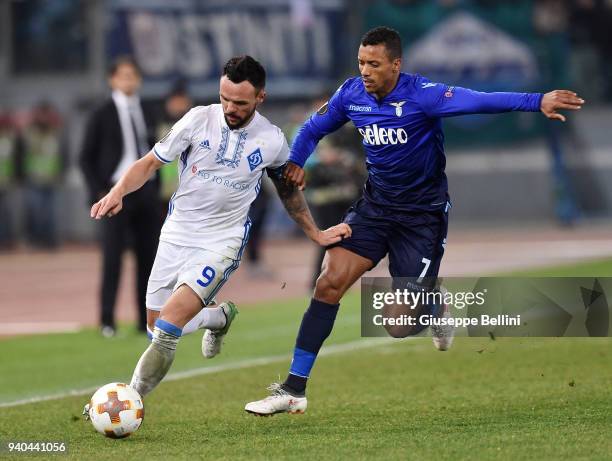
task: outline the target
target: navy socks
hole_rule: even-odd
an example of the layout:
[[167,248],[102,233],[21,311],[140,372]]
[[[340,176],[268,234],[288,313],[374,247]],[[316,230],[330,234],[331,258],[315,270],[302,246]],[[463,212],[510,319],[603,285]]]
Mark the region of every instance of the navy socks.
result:
[[303,317],[297,337],[292,361],[289,374],[283,386],[292,393],[300,395],[304,394],[308,378],[322,344],[332,331],[336,316],[339,308],[339,304],[330,304],[317,300],[313,298]]

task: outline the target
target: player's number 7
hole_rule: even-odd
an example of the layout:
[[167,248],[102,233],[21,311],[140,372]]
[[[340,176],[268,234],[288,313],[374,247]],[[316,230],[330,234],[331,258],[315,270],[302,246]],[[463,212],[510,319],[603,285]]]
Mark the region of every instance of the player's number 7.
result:
[[431,263],[431,260],[423,257],[421,262],[425,265],[418,279],[417,278],[417,282],[422,282],[423,278],[424,278]]

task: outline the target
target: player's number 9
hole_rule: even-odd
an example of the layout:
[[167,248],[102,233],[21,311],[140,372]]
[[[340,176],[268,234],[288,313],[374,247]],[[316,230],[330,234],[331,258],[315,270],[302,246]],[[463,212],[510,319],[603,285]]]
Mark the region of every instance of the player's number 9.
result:
[[211,267],[210,266],[206,266],[202,271],[201,276],[202,274],[202,279],[198,279],[197,282],[200,286],[205,287],[207,287],[214,279],[216,274],[215,270]]

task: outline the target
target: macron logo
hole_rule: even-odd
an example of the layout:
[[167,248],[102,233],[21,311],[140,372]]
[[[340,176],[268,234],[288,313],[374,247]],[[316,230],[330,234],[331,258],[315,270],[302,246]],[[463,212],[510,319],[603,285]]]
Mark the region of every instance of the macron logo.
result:
[[408,140],[408,135],[403,128],[396,129],[394,128],[385,128],[379,127],[376,123],[372,126],[367,126],[358,129],[359,133],[363,136],[365,144],[376,145],[386,145],[390,144],[394,145],[398,144],[406,144]]
[[349,108],[350,111],[363,112],[370,112],[372,111],[372,107],[368,106],[362,106],[354,105],[350,105]]

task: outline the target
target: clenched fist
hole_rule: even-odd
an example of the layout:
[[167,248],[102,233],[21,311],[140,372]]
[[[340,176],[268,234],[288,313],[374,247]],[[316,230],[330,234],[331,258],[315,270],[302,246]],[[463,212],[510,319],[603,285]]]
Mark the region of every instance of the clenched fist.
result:
[[100,200],[93,205],[90,212],[91,217],[98,220],[104,217],[112,217],[121,211],[122,207],[122,195],[114,189],[110,189],[112,190]]
[[305,187],[304,172],[303,168],[292,162],[288,162],[284,170],[283,175],[284,180],[291,186],[297,187],[301,192]]

